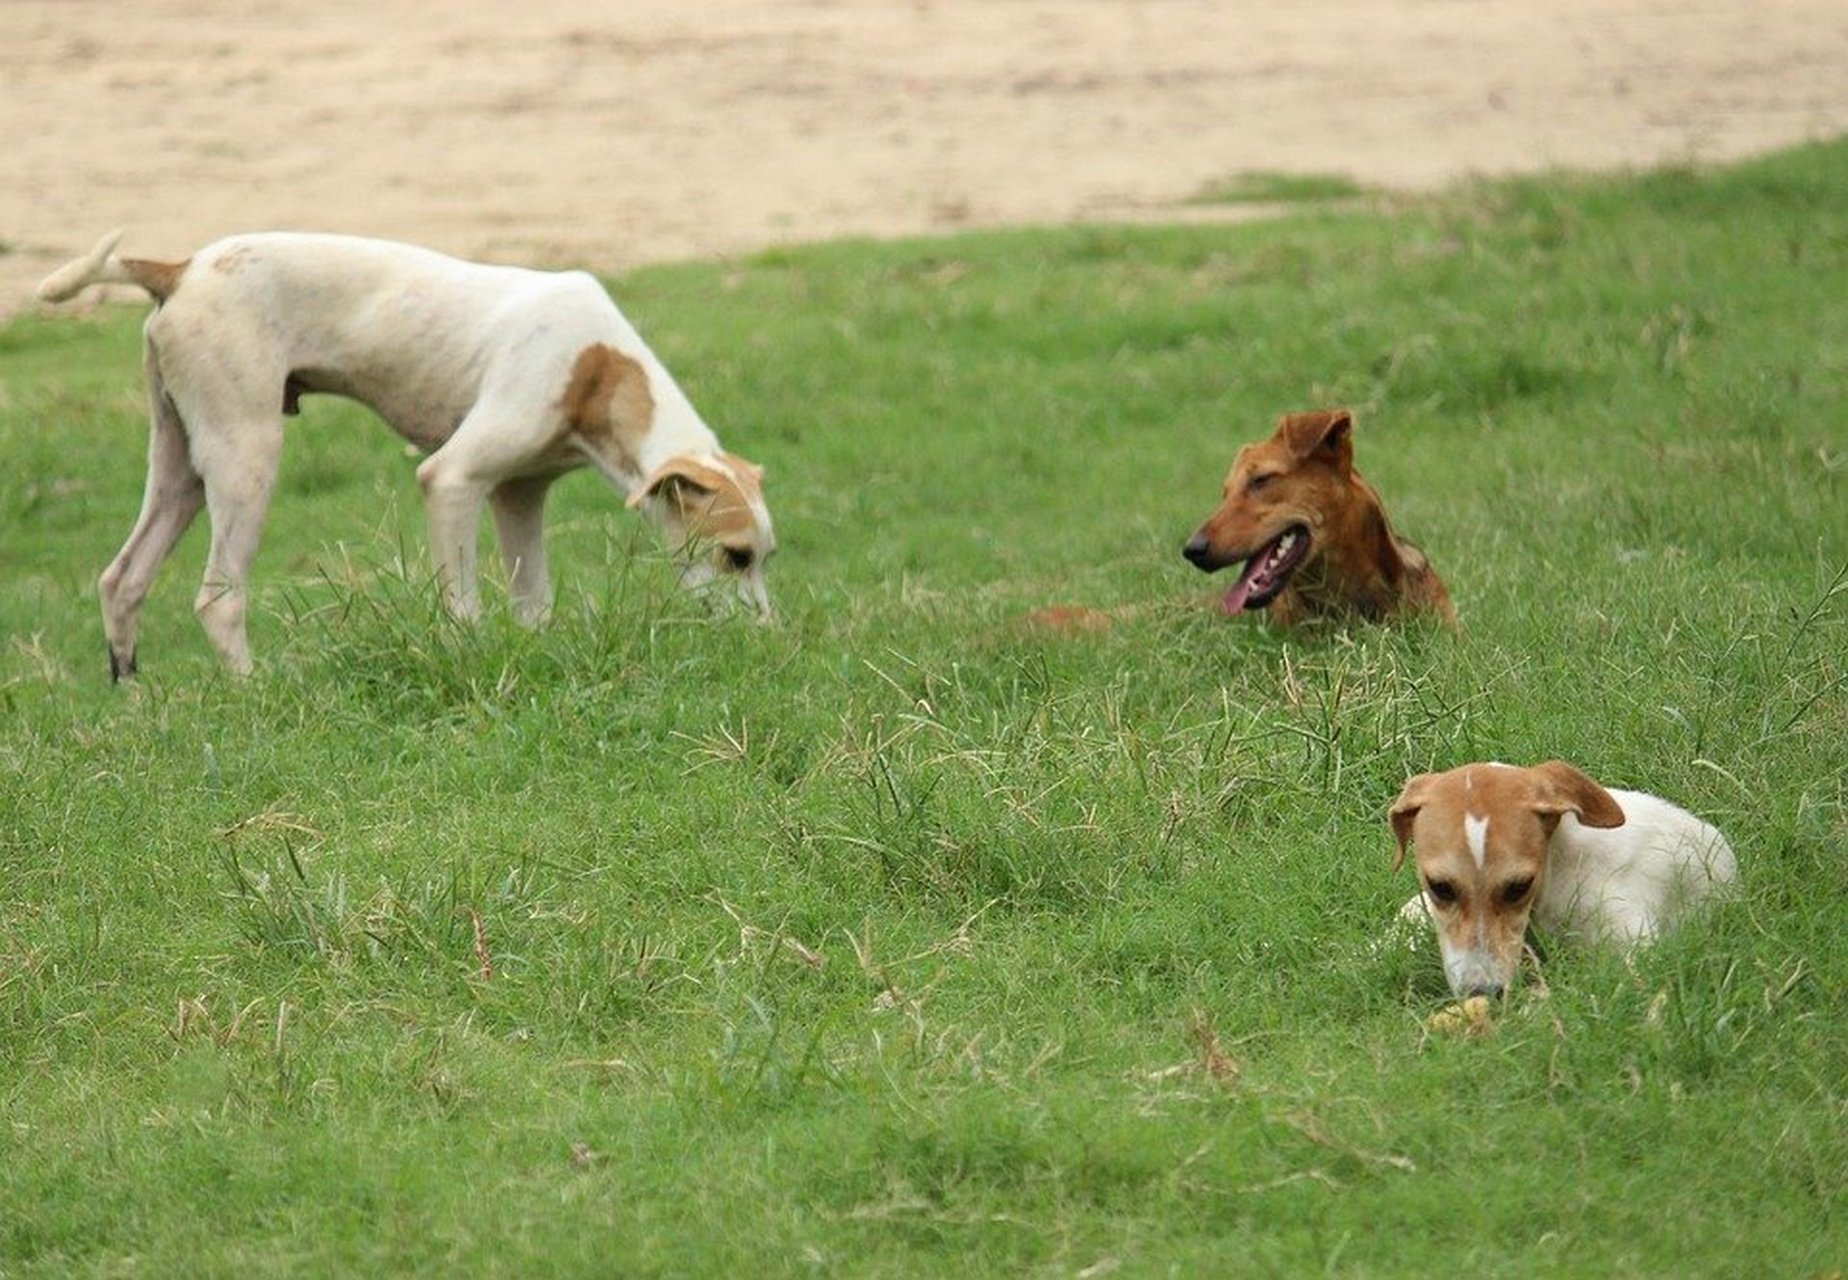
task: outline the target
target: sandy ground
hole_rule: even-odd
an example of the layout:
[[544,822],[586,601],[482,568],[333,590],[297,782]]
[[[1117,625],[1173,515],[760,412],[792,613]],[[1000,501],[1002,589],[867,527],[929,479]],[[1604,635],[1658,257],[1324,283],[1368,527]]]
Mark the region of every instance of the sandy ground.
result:
[[113,226],[130,226],[129,252],[178,258],[223,232],[285,226],[404,237],[486,259],[619,269],[652,260],[718,255],[847,233],[887,235],[991,224],[1178,216],[1177,203],[1211,182],[1250,170],[1348,174],[1372,184],[1416,189],[1469,173],[1722,159],[1848,130],[1848,4],[1832,0],[1304,0],[1267,4],[1188,0],[541,0],[469,5],[345,0],[0,0],[0,128],[7,164],[0,186],[0,314],[22,305],[37,278]]

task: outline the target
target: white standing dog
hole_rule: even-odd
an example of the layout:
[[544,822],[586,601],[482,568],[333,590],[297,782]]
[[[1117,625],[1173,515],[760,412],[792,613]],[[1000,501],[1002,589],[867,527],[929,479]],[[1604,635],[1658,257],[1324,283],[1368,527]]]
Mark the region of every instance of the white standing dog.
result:
[[1423,890],[1400,909],[1403,919],[1429,918],[1437,928],[1448,983],[1457,996],[1499,995],[1515,976],[1530,915],[1537,925],[1570,941],[1626,947],[1648,942],[1703,899],[1727,887],[1737,875],[1733,851],[1719,830],[1666,800],[1641,792],[1605,788],[1566,762],[1552,761],[1526,769],[1491,762],[1411,778],[1388,813],[1398,844],[1395,871],[1412,845]]
[[483,502],[493,511],[516,611],[526,622],[543,618],[552,600],[540,525],[547,489],[559,475],[584,465],[594,467],[662,526],[690,588],[730,574],[740,598],[762,615],[770,610],[762,572],[776,544],[757,466],[725,452],[675,382],[593,276],[470,263],[406,244],[303,232],[251,234],[222,238],[181,263],[117,258],[118,231],[41,283],[39,297],[59,302],[96,283],[129,283],[146,290],[157,304],[145,327],[144,356],[152,425],[146,488],[139,520],[98,584],[113,676],[134,674],[137,616],[159,565],[202,506],[209,508],[212,539],[195,613],[224,663],[241,675],[253,667],[246,634],[246,582],[278,471],[285,415],[297,413],[303,393],[332,393],[364,403],[428,455],[416,471],[426,502],[432,553],[447,604],[461,618],[479,615],[476,545]]

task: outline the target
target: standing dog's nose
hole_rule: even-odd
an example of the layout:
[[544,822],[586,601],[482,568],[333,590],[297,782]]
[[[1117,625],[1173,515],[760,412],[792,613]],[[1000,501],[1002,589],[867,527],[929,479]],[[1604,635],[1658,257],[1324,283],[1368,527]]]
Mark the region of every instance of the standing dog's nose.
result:
[[1203,533],[1197,533],[1182,547],[1182,555],[1197,567],[1206,568],[1210,555],[1208,540]]

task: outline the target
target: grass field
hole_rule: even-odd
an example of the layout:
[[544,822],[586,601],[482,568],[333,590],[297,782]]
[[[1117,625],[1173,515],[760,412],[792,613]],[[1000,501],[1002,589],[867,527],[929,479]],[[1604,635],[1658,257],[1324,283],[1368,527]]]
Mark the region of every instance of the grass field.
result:
[[[498,589],[479,630],[445,623],[428,582],[412,458],[360,409],[319,400],[295,423],[253,591],[255,679],[221,676],[189,611],[203,556],[203,521],[167,565],[144,618],[139,686],[111,688],[92,584],[133,521],[145,460],[137,308],[14,320],[0,344],[0,1274],[1193,1275],[1834,1275],[1848,1261],[1848,145],[1833,143],[1725,169],[1471,185],[1427,199],[1307,207],[1276,222],[1168,230],[1074,229],[823,247],[633,274],[615,292],[731,447],[764,463],[784,550],[772,566],[778,625],[713,620],[678,596],[650,534],[590,475],[560,485],[550,522],[559,616],[536,634],[515,628]],[[1679,800],[1730,833],[1746,891],[1634,961],[1555,950],[1477,1040],[1425,1031],[1446,996],[1435,955],[1374,946],[1412,877],[1392,874],[1383,810],[1409,772],[1483,758],[1552,758]],[[1212,613],[1213,587],[1177,555],[1236,449],[1287,408],[1352,404],[1359,464],[1446,577],[1465,627],[1280,635]],[[1144,606],[1102,635],[1029,635],[1012,620],[1048,602]]]

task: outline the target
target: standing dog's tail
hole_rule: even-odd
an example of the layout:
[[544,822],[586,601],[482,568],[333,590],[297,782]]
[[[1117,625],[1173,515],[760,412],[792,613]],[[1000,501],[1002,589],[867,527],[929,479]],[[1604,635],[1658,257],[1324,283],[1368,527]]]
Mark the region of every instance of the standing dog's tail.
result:
[[70,299],[92,284],[127,281],[128,277],[120,271],[111,254],[125,232],[119,229],[102,237],[87,254],[62,266],[44,279],[37,287],[37,298],[49,302],[60,302]]
[[173,264],[139,259],[117,259],[113,251],[125,232],[119,229],[102,237],[85,255],[62,266],[45,278],[37,287],[37,298],[47,302],[64,302],[92,285],[121,283],[137,285],[159,301],[164,301],[177,287],[186,263]]

